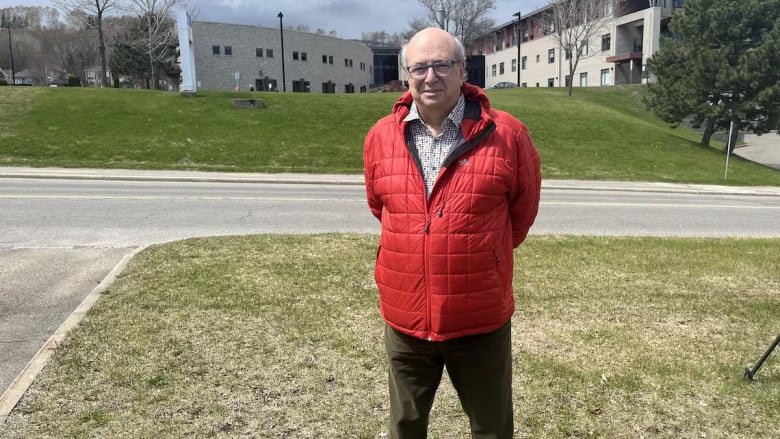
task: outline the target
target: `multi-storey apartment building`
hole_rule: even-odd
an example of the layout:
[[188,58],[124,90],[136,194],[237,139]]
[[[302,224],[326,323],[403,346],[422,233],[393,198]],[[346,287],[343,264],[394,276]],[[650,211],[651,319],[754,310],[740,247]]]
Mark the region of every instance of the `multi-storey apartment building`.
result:
[[248,90],[338,93],[353,93],[366,91],[373,81],[373,71],[374,55],[371,49],[363,43],[319,34],[267,27],[191,21],[191,41],[197,90]]
[[615,0],[602,3],[603,10],[598,13],[604,17],[580,58],[574,78],[570,78],[567,56],[546,27],[550,21],[544,18],[553,12],[551,5],[526,14],[519,14],[519,19],[502,24],[470,45],[469,50],[472,55],[480,54],[485,56],[485,85],[489,87],[500,82],[513,82],[525,87],[565,87],[571,79],[575,86],[603,86],[641,83],[652,79],[646,70],[647,61],[659,48],[660,36],[668,33],[668,24],[674,11],[683,7],[683,0]]

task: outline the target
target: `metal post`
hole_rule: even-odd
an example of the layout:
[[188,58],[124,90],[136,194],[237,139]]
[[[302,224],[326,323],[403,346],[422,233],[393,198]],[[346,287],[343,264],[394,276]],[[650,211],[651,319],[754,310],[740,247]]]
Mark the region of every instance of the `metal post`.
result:
[[731,143],[732,141],[732,134],[734,130],[734,121],[730,122],[729,136],[727,142],[727,152],[725,166],[724,177],[724,181],[727,181],[728,170],[729,166],[729,158],[733,147]]
[[282,18],[283,20],[283,13],[279,12],[278,16],[280,23],[280,29],[281,47],[282,69],[282,78],[283,92],[286,92],[285,63],[284,58],[284,54],[283,23]]
[[516,32],[517,56],[517,86],[521,88],[521,72],[522,68],[521,45],[521,41],[522,37],[521,32],[521,12],[517,12],[512,15],[517,17],[517,22],[516,26],[517,30]]

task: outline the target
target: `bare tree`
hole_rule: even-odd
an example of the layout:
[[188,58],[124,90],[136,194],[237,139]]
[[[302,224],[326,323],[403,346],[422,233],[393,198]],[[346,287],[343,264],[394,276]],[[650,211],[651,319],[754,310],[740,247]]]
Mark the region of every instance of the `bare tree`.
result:
[[[428,11],[428,25],[433,24],[449,32],[460,39],[466,46],[477,37],[491,30],[495,25],[495,20],[487,16],[490,10],[495,8],[495,0],[418,0],[418,3]],[[414,24],[420,24],[420,21],[415,21]]]
[[72,30],[56,29],[48,31],[46,38],[48,44],[47,57],[50,63],[50,70],[58,73],[67,74],[68,76],[81,79],[82,73],[96,62],[97,53],[95,45],[95,40],[89,34],[89,30]]
[[103,25],[104,17],[113,10],[119,10],[123,9],[123,0],[54,0],[54,4],[65,11],[71,17],[75,17],[82,16],[85,21],[84,24],[89,27],[97,30],[98,34],[100,66],[101,84],[105,87],[109,86],[107,73],[106,48],[104,30]]
[[539,15],[535,22],[546,33],[550,34],[568,61],[568,96],[572,95],[574,76],[580,60],[591,56],[597,51],[590,49],[590,42],[594,36],[600,34],[607,18],[612,15],[613,11],[614,0],[551,0],[548,11]]
[[160,75],[157,67],[163,65],[171,59],[175,59],[175,48],[178,44],[177,30],[173,20],[173,12],[174,8],[185,6],[185,0],[128,0],[131,8],[137,13],[139,17],[145,23],[142,27],[143,33],[137,41],[125,41],[125,43],[135,46],[138,51],[144,53],[149,66],[153,88],[158,88]]

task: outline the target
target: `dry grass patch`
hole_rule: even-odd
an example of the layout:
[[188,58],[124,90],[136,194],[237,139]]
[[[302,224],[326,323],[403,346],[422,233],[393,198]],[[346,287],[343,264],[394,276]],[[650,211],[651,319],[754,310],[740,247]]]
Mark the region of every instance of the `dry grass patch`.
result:
[[[318,235],[314,236],[261,236],[188,240],[155,247],[141,253],[62,346],[0,431],[0,437],[213,437],[302,438],[382,438],[387,417],[386,372],[381,323],[372,273],[377,236]],[[780,361],[774,355],[759,372],[756,383],[742,381],[742,368],[752,366],[777,333],[780,310],[780,239],[690,239],[554,237],[532,236],[516,255],[518,311],[513,321],[517,437],[772,437],[780,433],[776,421],[780,406]],[[433,408],[431,438],[467,438],[468,427],[451,386],[445,380]]]

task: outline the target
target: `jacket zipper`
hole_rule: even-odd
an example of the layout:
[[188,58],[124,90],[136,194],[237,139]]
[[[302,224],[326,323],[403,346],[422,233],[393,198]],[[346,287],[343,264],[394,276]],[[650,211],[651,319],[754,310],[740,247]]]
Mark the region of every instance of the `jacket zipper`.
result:
[[[424,271],[425,283],[426,307],[426,326],[425,331],[427,334],[426,340],[430,341],[432,340],[430,319],[431,321],[431,293],[429,289],[431,284],[429,276],[430,271],[429,262],[427,255],[427,251],[430,228],[432,217],[429,203],[440,184],[441,178],[437,178],[431,191],[430,197],[428,197],[426,189],[423,190],[426,222],[423,231],[424,235],[423,246]],[[445,159],[442,167],[446,171],[437,177],[442,177],[448,173],[449,167],[457,158],[477,145],[494,131],[496,127],[494,122],[490,121],[487,127],[470,141],[464,142],[455,149],[452,154]],[[405,135],[407,145],[407,149],[411,154],[418,168],[423,186],[425,186],[425,180],[420,158],[418,153],[412,141],[407,128]],[[440,217],[443,215],[443,204],[436,214]]]

